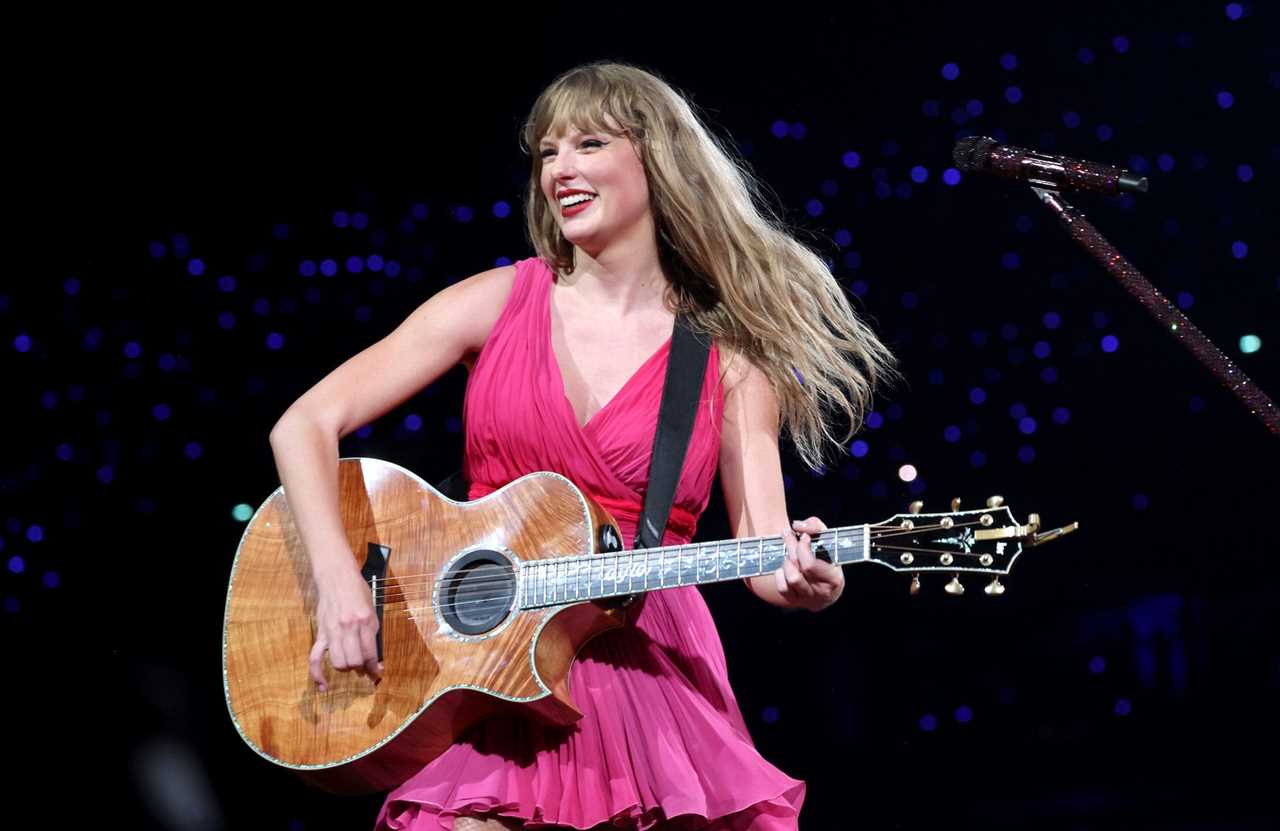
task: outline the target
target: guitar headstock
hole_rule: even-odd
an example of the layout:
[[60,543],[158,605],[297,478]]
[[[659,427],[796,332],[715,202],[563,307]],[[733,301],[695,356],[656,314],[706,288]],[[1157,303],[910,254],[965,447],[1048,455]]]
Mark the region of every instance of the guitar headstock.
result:
[[908,512],[870,526],[870,559],[896,571],[912,573],[911,594],[917,594],[920,589],[919,574],[931,572],[952,573],[952,579],[944,588],[951,595],[963,594],[964,588],[959,579],[961,572],[993,575],[993,579],[983,590],[990,596],[1003,595],[1005,588],[998,578],[1007,574],[1024,548],[1046,542],[1078,529],[1079,522],[1041,533],[1039,515],[1030,513],[1025,524],[1018,523],[1001,496],[991,496],[983,508],[960,510],[960,499],[952,499],[950,512],[924,513],[922,501],[912,502]]

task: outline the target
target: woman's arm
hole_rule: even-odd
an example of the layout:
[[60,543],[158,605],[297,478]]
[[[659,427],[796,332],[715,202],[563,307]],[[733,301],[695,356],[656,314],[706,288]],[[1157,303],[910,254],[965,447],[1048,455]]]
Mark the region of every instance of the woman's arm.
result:
[[514,266],[480,273],[442,290],[420,306],[393,332],[340,365],[293,403],[270,431],[270,442],[289,506],[311,564],[317,591],[317,639],[311,654],[311,677],[325,689],[322,664],[326,649],[335,670],[358,669],[378,676],[375,640],[377,622],[368,589],[358,571],[339,515],[337,474],[339,439],[395,408],[458,363],[478,353],[506,302],[514,279]]
[[742,357],[729,357],[726,351],[727,373],[719,469],[730,526],[736,538],[782,534],[788,552],[783,565],[774,574],[754,576],[745,580],[752,592],[767,602],[783,607],[819,610],[835,602],[843,590],[844,580],[842,568],[813,557],[809,536],[827,527],[815,517],[793,523],[788,521],[779,450],[780,409],[775,393],[763,372]]

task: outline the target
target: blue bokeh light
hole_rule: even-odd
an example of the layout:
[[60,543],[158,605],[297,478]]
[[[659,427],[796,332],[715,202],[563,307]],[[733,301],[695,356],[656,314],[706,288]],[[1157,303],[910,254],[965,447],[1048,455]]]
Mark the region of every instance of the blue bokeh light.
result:
[[958,78],[960,74],[960,68],[956,63],[950,62],[941,67],[940,73],[943,78],[949,81]]

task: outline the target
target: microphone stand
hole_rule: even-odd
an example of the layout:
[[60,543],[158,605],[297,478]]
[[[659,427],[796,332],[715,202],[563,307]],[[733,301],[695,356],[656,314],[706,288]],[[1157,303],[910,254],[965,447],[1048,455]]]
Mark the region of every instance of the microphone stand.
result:
[[1280,436],[1280,410],[1272,400],[1126,259],[1121,255],[1085,217],[1083,213],[1065,201],[1057,190],[1032,185],[1033,192],[1059,219],[1072,237],[1083,247],[1132,295],[1140,302],[1162,327],[1184,346],[1257,416],[1274,435]]

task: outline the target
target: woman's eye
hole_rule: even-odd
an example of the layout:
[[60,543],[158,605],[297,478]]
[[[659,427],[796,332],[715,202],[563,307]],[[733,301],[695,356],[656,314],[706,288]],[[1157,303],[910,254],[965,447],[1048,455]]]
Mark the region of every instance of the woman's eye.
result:
[[544,159],[549,157],[550,155],[554,155],[555,151],[551,149],[544,149],[540,151],[540,158]]
[[603,147],[605,143],[600,140],[594,139],[587,139],[582,142],[582,147]]

